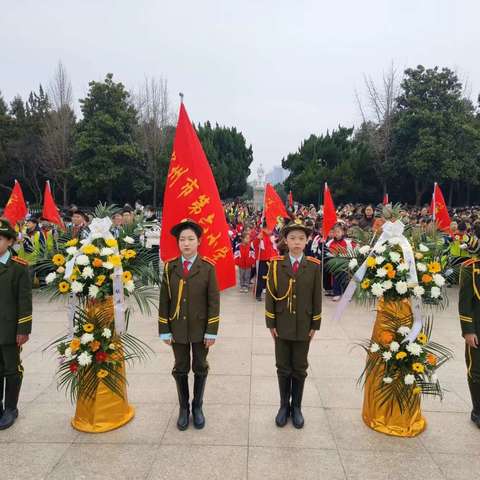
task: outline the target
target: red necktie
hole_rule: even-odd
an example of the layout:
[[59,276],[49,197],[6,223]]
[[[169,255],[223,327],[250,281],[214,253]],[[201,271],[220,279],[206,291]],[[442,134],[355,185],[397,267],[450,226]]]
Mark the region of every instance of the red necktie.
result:
[[183,263],[183,273],[185,277],[189,275],[189,269],[188,267],[190,266],[191,262],[187,260],[186,259]]
[[299,262],[296,260],[293,264],[292,269],[293,267],[293,272],[296,274],[299,268]]

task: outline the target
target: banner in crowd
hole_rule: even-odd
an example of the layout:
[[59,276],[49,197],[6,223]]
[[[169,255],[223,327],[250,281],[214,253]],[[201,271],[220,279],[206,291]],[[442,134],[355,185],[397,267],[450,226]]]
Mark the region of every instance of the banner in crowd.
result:
[[23,192],[19,182],[15,179],[15,183],[8,201],[6,205],[3,213],[3,217],[7,219],[13,227],[18,221],[25,219],[28,211],[24,198]]
[[236,282],[233,254],[223,207],[215,180],[202,146],[191,123],[185,108],[182,102],[180,109],[164,197],[161,239],[161,258],[165,261],[178,256],[179,252],[176,240],[170,233],[171,228],[185,218],[191,219],[200,224],[203,229],[203,235],[199,251],[202,256],[207,258],[215,264],[217,277],[220,290],[234,286]]
[[42,213],[42,218],[61,227],[62,229],[66,229],[60,215],[60,213],[57,207],[52,194],[50,186],[50,183],[47,179],[44,192],[44,203]]
[[337,221],[336,211],[330,191],[328,186],[325,181],[324,192],[323,219],[322,226],[322,233],[323,239],[327,239],[330,231]]
[[284,204],[282,200],[277,193],[274,188],[270,183],[267,183],[265,188],[264,207],[264,214],[267,227],[269,230],[273,230],[277,224],[278,220],[278,217],[285,218],[289,217]]
[[432,215],[437,224],[439,229],[446,232],[450,230],[451,221],[443,194],[438,184],[435,182],[434,186],[434,190],[430,210]]

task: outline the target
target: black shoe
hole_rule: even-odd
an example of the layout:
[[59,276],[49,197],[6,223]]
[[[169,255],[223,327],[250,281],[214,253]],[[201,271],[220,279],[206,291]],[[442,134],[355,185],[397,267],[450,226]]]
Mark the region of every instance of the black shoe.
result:
[[200,429],[204,428],[205,424],[205,419],[202,408],[203,404],[203,398],[207,376],[194,375],[194,398],[192,404],[192,408],[193,424],[196,429]]
[[301,409],[302,400],[305,380],[304,378],[302,379],[292,378],[292,422],[294,427],[298,429],[303,428],[304,424],[304,418]]
[[278,376],[278,380],[280,395],[280,407],[276,417],[275,422],[278,427],[283,427],[285,426],[290,415],[290,405],[291,383],[291,377]]
[[18,416],[18,410],[17,408],[13,409],[9,408],[6,408],[3,413],[2,417],[0,419],[0,430],[4,430],[10,428],[15,422]]
[[480,383],[469,380],[468,382],[472,400],[473,409],[471,413],[471,419],[480,429]]
[[262,301],[262,297],[256,297],[256,299],[259,303],[260,302]]
[[472,411],[471,414],[471,419],[474,424],[479,428],[480,428],[480,414],[474,411]]
[[189,407],[189,395],[188,376],[186,375],[175,377],[177,386],[177,390],[179,401],[179,414],[177,422],[177,428],[182,431],[188,429],[190,412]]

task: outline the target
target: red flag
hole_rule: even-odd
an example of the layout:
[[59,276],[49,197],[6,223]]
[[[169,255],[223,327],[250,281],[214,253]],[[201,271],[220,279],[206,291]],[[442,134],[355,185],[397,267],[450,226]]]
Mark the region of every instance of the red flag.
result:
[[173,258],[179,255],[177,241],[170,233],[171,228],[185,218],[189,218],[199,223],[203,229],[202,241],[200,247],[200,254],[214,263],[220,290],[226,289],[236,284],[234,259],[224,211],[211,169],[200,142],[182,102],[180,109],[179,116],[164,196],[161,238],[161,258],[165,261]]
[[294,206],[293,199],[292,190],[291,192],[290,190],[288,197],[288,203],[290,208],[293,209],[293,204]]
[[24,199],[23,192],[19,183],[16,179],[15,183],[9,199],[5,207],[3,215],[11,224],[13,227],[20,220],[22,220],[27,216],[28,210]]
[[336,211],[330,191],[327,184],[325,182],[324,193],[323,218],[322,231],[323,238],[326,239],[333,225],[337,222],[337,218]]
[[287,218],[289,217],[283,202],[271,184],[267,183],[265,188],[264,209],[264,215],[266,220],[267,228],[271,231],[275,227],[278,221],[278,217]]
[[435,182],[434,186],[434,190],[430,210],[437,225],[440,230],[447,232],[450,230],[450,225],[451,221],[445,201],[441,190],[438,184]]
[[389,203],[389,194],[387,193],[385,193],[383,199],[383,205],[388,205]]
[[55,203],[51,190],[49,181],[47,179],[44,194],[44,204],[42,212],[42,217],[46,220],[59,226],[63,229],[66,229],[60,215],[59,211]]

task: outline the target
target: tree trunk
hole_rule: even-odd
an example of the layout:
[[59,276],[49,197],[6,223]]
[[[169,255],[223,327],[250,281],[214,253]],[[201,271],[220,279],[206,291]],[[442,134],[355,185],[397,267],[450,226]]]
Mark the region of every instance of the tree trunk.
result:
[[158,181],[158,177],[157,173],[155,170],[153,177],[153,194],[152,205],[155,209],[157,206],[157,199]]

